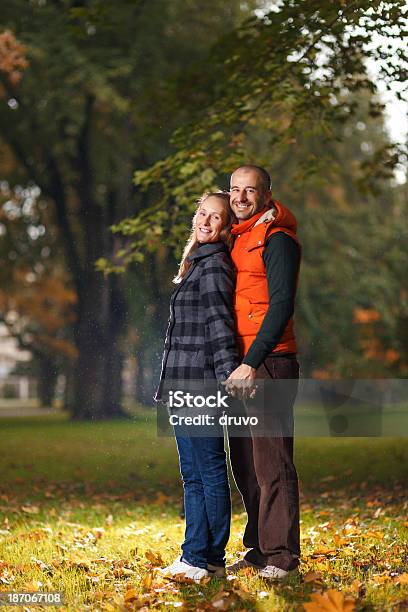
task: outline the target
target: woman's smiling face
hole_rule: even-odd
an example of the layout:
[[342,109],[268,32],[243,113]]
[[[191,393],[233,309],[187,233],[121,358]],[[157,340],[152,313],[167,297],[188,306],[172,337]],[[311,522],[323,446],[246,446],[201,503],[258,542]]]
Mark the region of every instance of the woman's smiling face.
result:
[[225,212],[225,202],[221,199],[214,196],[210,196],[203,201],[197,211],[195,221],[195,237],[199,243],[208,243],[217,242],[219,239],[220,233],[225,224],[226,213]]

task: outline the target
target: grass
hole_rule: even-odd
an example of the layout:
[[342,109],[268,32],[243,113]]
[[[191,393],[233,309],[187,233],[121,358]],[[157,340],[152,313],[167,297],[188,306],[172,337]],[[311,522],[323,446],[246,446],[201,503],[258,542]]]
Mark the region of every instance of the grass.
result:
[[[215,580],[199,585],[162,580],[156,572],[157,565],[172,561],[178,555],[185,525],[179,515],[181,492],[175,444],[171,438],[156,438],[155,418],[150,413],[140,413],[130,422],[70,423],[64,415],[26,418],[1,418],[0,426],[0,591],[61,591],[65,595],[65,610],[167,610],[179,607],[185,610],[301,610],[305,602],[332,588],[358,610],[398,610],[408,606],[407,579],[407,505],[403,483],[407,482],[408,442],[401,438],[297,438],[296,459],[301,485],[301,527],[302,549],[301,577],[292,577],[284,584],[272,586],[259,579],[250,569],[232,580]],[[227,553],[229,561],[243,551],[242,542],[245,517],[238,493],[233,489],[233,526]]]

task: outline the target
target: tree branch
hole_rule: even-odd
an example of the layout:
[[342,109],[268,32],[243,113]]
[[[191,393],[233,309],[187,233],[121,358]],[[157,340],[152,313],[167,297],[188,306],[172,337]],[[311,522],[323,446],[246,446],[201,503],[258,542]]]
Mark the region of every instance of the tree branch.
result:
[[54,157],[48,155],[47,162],[47,166],[50,177],[50,193],[55,204],[57,220],[61,231],[62,238],[64,242],[68,263],[76,288],[78,295],[81,292],[83,283],[83,272],[78,252],[76,246],[76,240],[68,216],[68,211],[64,187],[60,173]]
[[[24,146],[18,139],[12,121],[8,126],[3,123],[0,128],[6,141],[12,149],[17,159],[26,170],[28,175],[41,189],[45,195],[50,197],[54,202],[56,210],[56,215],[65,249],[68,263],[78,294],[82,286],[82,269],[73,230],[68,217],[68,212],[64,187],[59,168],[55,159],[51,154],[47,147],[41,148],[42,157],[49,173],[48,183],[26,154]],[[9,97],[13,97],[18,101],[19,109],[29,121],[30,129],[37,134],[37,142],[41,144],[41,137],[35,123],[32,119],[28,109],[24,103],[11,88],[10,84],[2,79],[2,83]]]

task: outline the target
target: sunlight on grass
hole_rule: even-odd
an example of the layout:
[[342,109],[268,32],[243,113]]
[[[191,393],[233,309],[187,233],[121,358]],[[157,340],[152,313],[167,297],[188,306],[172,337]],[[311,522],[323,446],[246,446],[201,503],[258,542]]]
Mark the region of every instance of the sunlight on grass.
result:
[[[64,592],[67,610],[145,610],[178,607],[187,610],[299,610],[310,597],[333,589],[350,602],[355,600],[355,609],[376,610],[398,609],[407,598],[407,510],[402,483],[406,482],[407,443],[400,439],[297,439],[296,444],[297,463],[301,482],[301,531],[302,553],[301,576],[291,578],[283,584],[271,585],[257,578],[254,571],[248,569],[231,580],[214,580],[200,585],[181,583],[160,578],[156,568],[177,558],[185,524],[179,516],[181,490],[174,440],[156,437],[154,417],[147,413],[130,422],[72,424],[59,417],[5,420],[0,435],[1,486],[0,495],[0,591],[59,591]],[[227,555],[230,562],[244,551],[242,544],[245,516],[237,492],[233,489],[234,517]]]

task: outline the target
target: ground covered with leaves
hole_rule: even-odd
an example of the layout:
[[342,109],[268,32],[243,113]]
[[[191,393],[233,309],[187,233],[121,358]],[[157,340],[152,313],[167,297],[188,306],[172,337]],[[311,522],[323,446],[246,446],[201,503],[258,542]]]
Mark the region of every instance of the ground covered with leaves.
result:
[[[305,438],[296,440],[296,458],[301,484],[301,525],[302,559],[299,575],[281,584],[272,585],[258,578],[252,569],[224,579],[205,579],[201,584],[161,578],[156,568],[175,560],[183,537],[184,523],[179,515],[181,494],[174,440],[157,438],[154,417],[141,414],[130,422],[98,423],[70,423],[63,417],[1,419],[0,435],[0,591],[59,591],[64,594],[66,610],[223,610],[306,610],[310,611],[401,610],[408,608],[407,503],[403,483],[407,483],[408,443],[403,439],[349,439]],[[233,518],[231,538],[227,550],[228,562],[243,554],[242,538],[245,518],[239,496],[233,486]]]

